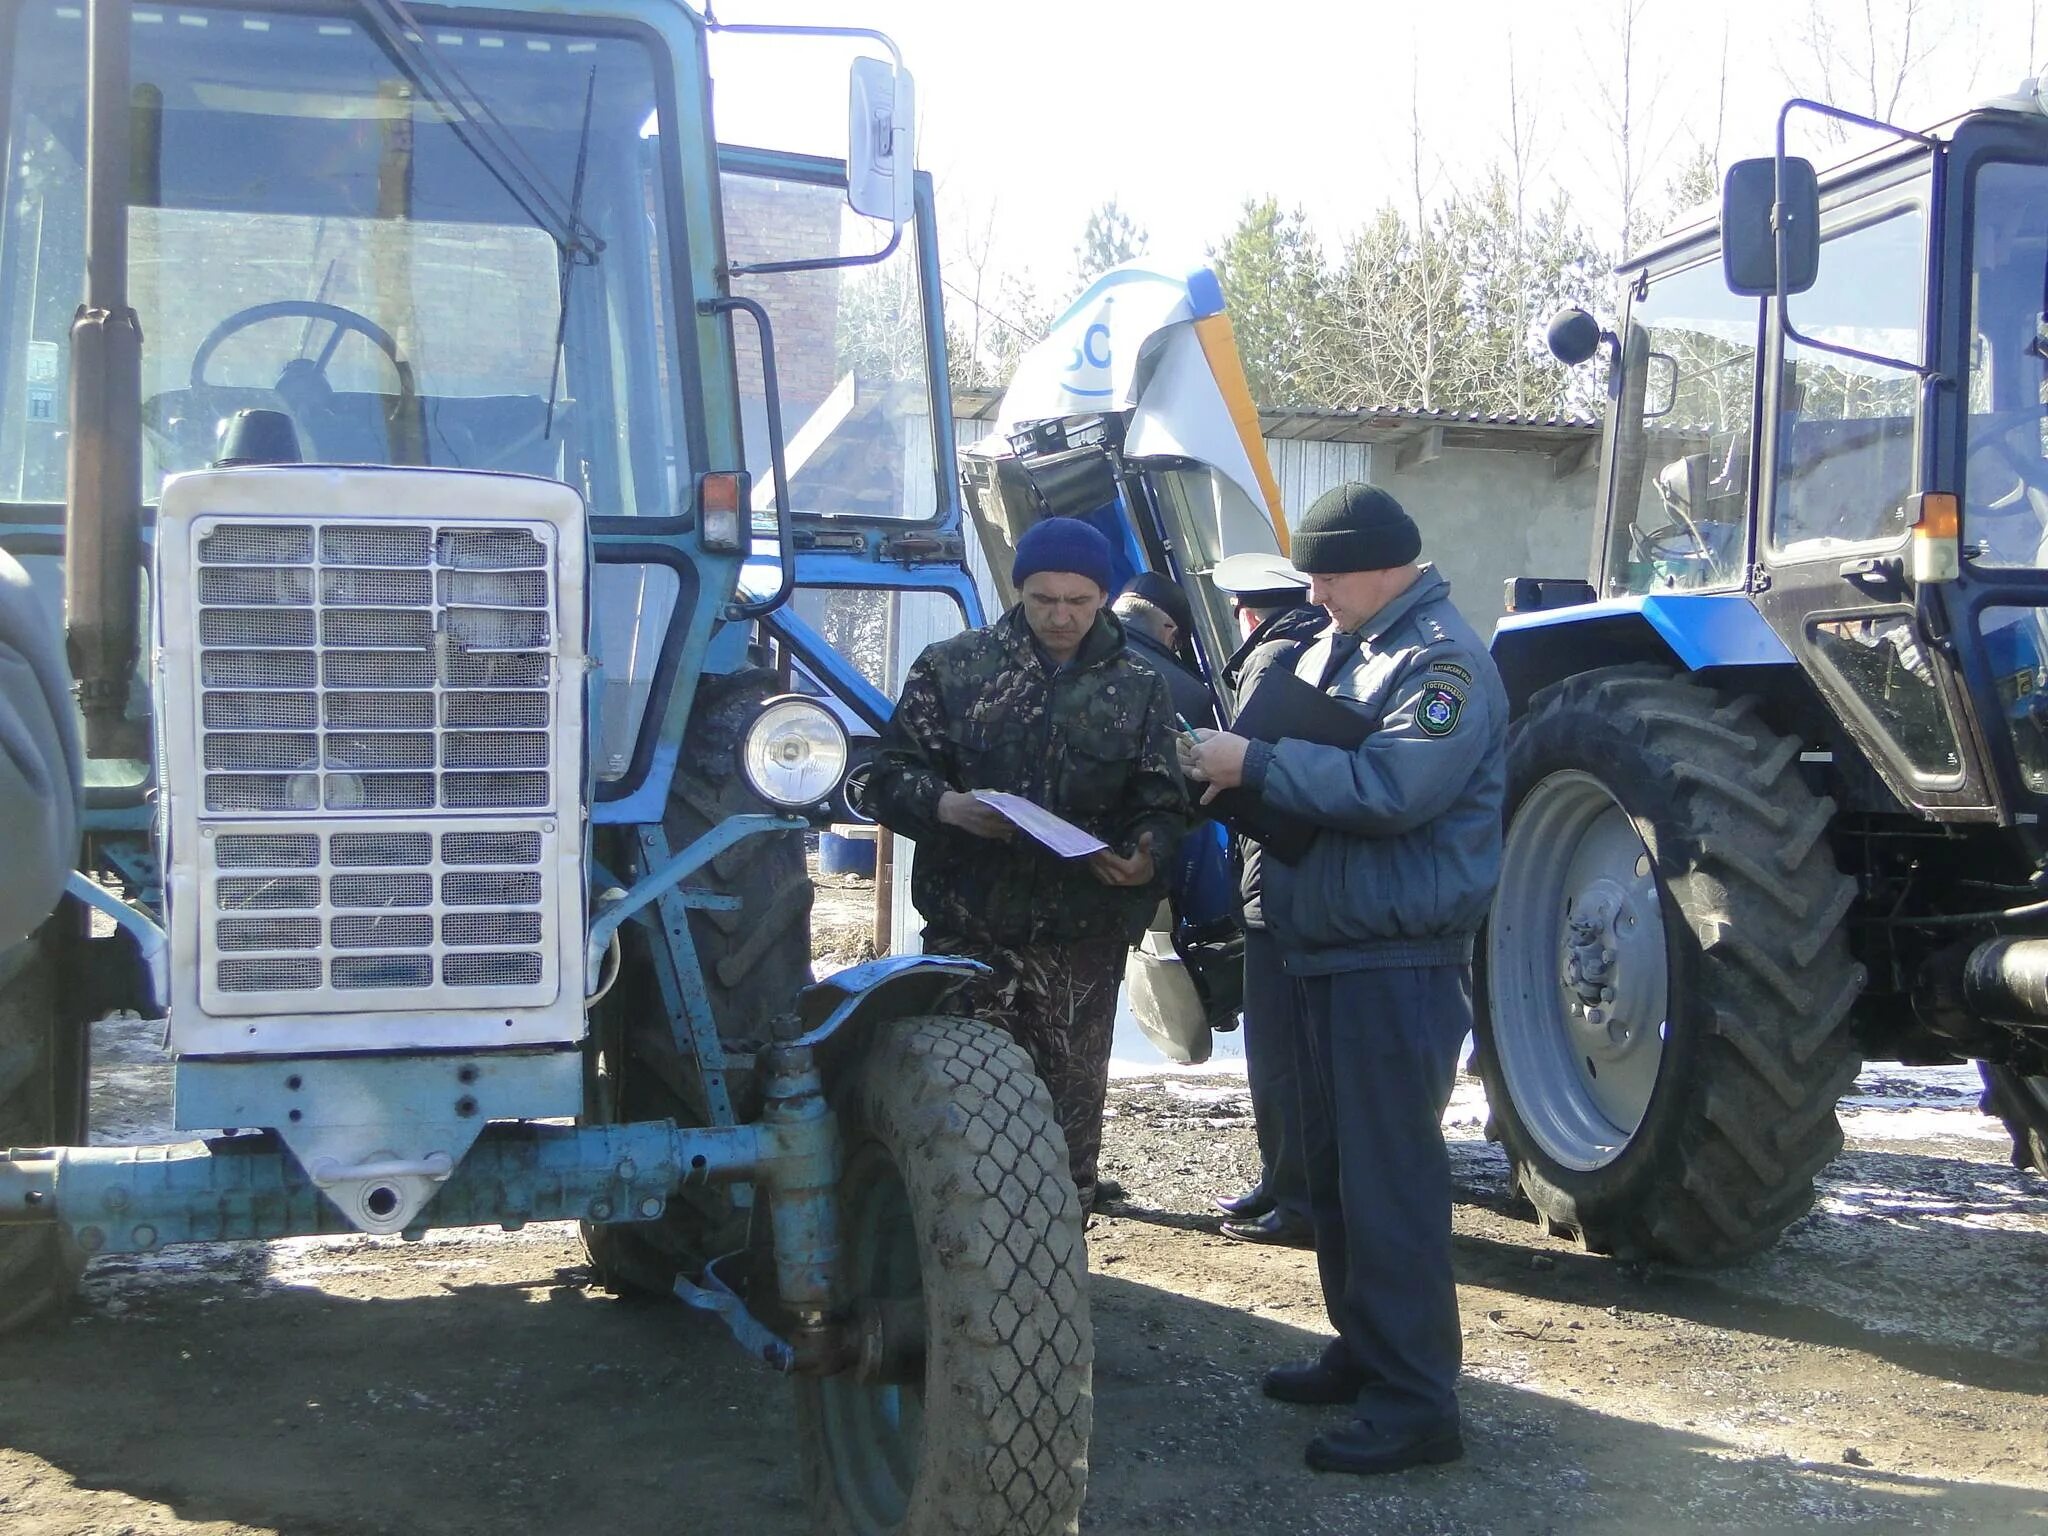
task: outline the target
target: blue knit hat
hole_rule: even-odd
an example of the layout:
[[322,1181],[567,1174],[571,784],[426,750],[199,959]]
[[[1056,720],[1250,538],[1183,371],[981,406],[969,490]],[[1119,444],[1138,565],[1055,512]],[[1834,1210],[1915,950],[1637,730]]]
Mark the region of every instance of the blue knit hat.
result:
[[1063,572],[1077,574],[1092,580],[1107,594],[1113,585],[1111,548],[1106,538],[1090,524],[1071,517],[1054,516],[1033,525],[1018,541],[1012,572],[1013,585],[1020,588],[1029,577],[1042,572]]

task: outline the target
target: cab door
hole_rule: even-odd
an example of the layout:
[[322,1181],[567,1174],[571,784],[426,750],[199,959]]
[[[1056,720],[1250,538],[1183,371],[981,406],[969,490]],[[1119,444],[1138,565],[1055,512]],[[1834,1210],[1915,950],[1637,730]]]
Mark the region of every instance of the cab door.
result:
[[1820,271],[1813,287],[1789,300],[1790,323],[1804,336],[1893,360],[1887,363],[1823,349],[1769,329],[1758,573],[1752,583],[1758,608],[1823,695],[1836,718],[1901,802],[1949,820],[1995,818],[1999,810],[1961,678],[1936,624],[1926,622],[1907,581],[1907,546],[1917,493],[1930,489],[1926,387],[1919,367],[1930,330],[1932,166],[1921,156],[1824,198]]

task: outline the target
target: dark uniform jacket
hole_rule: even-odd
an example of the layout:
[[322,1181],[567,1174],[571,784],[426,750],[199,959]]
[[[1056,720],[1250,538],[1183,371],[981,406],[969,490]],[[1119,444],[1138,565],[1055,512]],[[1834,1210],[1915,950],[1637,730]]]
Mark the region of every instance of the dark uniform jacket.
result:
[[[1173,745],[1173,711],[1164,679],[1125,650],[1123,625],[1103,611],[1072,662],[1055,670],[1033,639],[1019,607],[990,624],[928,647],[912,666],[875,758],[867,804],[882,824],[916,841],[912,899],[927,924],[942,932],[1013,947],[1112,937],[1135,943],[1161,898],[1167,862],[1186,825],[1185,800]],[[1023,795],[1128,853],[1149,830],[1158,878],[1146,886],[1118,888],[1100,883],[1083,859],[1059,860],[1021,833],[1005,844],[940,824],[937,803],[947,790],[997,789]]]
[[1204,681],[1174,655],[1128,624],[1125,628],[1126,644],[1132,655],[1152,666],[1166,680],[1175,712],[1190,725],[1198,727],[1213,727],[1215,723],[1214,702]]
[[[1261,623],[1229,658],[1221,672],[1226,706],[1233,715],[1242,709],[1268,668],[1278,664],[1290,665],[1330,624],[1328,613],[1320,607],[1304,604],[1281,611]],[[1262,905],[1261,882],[1262,852],[1259,843],[1240,836],[1235,840],[1238,860],[1241,921],[1246,928],[1263,929],[1266,925]]]
[[1303,858],[1291,867],[1273,861],[1262,870],[1263,910],[1289,972],[1299,974],[1467,963],[1499,875],[1508,701],[1489,653],[1450,601],[1448,581],[1426,565],[1413,584],[1355,631],[1319,637],[1295,662],[1296,675],[1370,717],[1375,728],[1355,751],[1289,739],[1249,747],[1243,781],[1261,800],[1322,827]]

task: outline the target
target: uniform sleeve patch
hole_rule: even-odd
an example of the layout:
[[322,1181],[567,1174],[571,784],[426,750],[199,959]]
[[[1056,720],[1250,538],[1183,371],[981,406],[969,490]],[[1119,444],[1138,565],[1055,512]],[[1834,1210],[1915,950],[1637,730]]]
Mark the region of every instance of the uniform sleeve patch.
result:
[[1445,660],[1439,660],[1431,663],[1429,671],[1446,673],[1468,686],[1472,683],[1472,676],[1469,670],[1459,664]]
[[1440,737],[1447,735],[1455,728],[1465,702],[1462,694],[1450,683],[1431,683],[1424,691],[1419,702],[1416,716],[1419,727],[1427,736]]

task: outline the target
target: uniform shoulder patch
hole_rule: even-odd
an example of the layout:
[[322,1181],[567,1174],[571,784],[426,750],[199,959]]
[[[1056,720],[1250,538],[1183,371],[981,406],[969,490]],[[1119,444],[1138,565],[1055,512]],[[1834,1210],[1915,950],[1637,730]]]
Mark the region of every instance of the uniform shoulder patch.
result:
[[1448,735],[1456,726],[1465,701],[1463,693],[1453,684],[1443,681],[1432,681],[1425,688],[1417,706],[1416,717],[1419,727],[1426,735],[1437,737]]
[[1468,686],[1472,683],[1472,675],[1469,670],[1457,663],[1446,660],[1438,660],[1431,663],[1428,669],[1430,672],[1448,674]]

